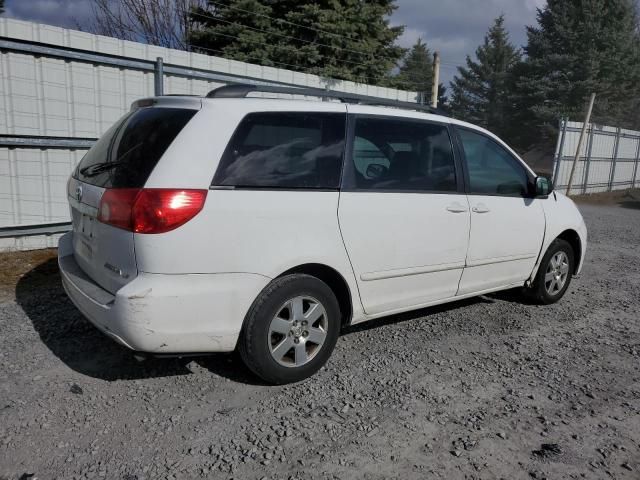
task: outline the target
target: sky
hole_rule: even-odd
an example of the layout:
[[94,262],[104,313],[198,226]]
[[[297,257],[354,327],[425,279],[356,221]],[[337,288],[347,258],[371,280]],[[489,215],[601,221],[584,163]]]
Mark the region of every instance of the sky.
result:
[[505,14],[505,26],[509,32],[511,41],[519,48],[526,44],[526,25],[536,25],[536,9],[544,6],[546,0],[396,0],[397,8],[391,18],[392,25],[405,25],[404,33],[399,40],[400,46],[409,47],[421,37],[432,51],[438,50],[441,57],[441,78],[446,85],[456,72],[456,65],[464,64],[467,55],[474,57],[475,50],[481,44],[488,29],[500,14]]
[[[546,0],[396,0],[397,8],[390,20],[392,25],[406,25],[405,30],[398,42],[405,47],[410,47],[418,38],[422,38],[432,50],[439,50],[442,60],[441,79],[446,85],[456,72],[456,65],[463,64],[467,55],[473,55],[487,30],[497,16],[504,12],[506,26],[515,45],[521,46],[526,43],[525,26],[536,24],[536,9],[544,4]],[[5,16],[75,29],[77,24],[84,25],[91,17],[92,12],[89,0],[5,0]]]

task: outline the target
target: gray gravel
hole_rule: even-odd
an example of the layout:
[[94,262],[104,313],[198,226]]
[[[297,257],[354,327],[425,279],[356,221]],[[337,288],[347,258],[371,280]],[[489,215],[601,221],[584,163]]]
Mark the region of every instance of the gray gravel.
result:
[[342,336],[328,365],[309,381],[284,387],[262,386],[233,355],[136,362],[126,350],[113,343],[87,323],[64,296],[53,260],[32,270],[18,281],[14,295],[0,302],[0,478],[119,478],[123,479],[190,478],[306,479],[311,478],[464,478],[475,479],[640,478],[640,208],[582,206],[591,236],[586,266],[561,303],[546,307],[524,304],[513,293],[494,295],[393,317],[351,329]]

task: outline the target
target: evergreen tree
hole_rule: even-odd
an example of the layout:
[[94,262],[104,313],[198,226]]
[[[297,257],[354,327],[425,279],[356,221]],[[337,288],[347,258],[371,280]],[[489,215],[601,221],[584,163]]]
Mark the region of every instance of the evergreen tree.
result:
[[400,89],[419,92],[428,102],[430,98],[433,77],[433,56],[426,43],[419,38],[405,56],[399,69],[398,74],[392,77],[389,84]]
[[[432,92],[433,72],[433,55],[426,43],[419,38],[409,51],[406,53],[398,72],[396,75],[390,77],[388,82],[389,86],[400,89],[414,91],[418,92],[423,104],[430,104]],[[441,83],[439,83],[438,94],[438,108],[446,110],[448,106],[447,88]]]
[[458,73],[452,81],[452,95],[450,109],[453,115],[470,122],[478,124],[501,136],[508,136],[512,125],[510,99],[511,76],[514,68],[521,60],[521,52],[510,43],[508,34],[504,27],[504,16],[500,15],[486,34],[483,44],[475,51],[476,60],[472,60],[468,55],[466,61],[466,67],[458,67]]
[[206,8],[194,9],[191,14],[192,28],[189,37],[189,42],[195,50],[237,60],[296,70],[334,78],[371,83],[382,80],[402,56],[405,50],[393,43],[401,34],[404,27],[390,27],[388,17],[396,9],[395,0],[325,0],[307,1],[285,0],[223,0],[209,0]]
[[4,0],[0,0],[0,14],[4,13]]
[[559,118],[565,115],[574,120],[581,120],[585,112],[587,99],[592,91],[597,94],[593,118],[598,122],[619,126],[638,127],[640,120],[638,113],[640,106],[640,40],[638,30],[638,13],[634,0],[548,0],[547,5],[538,11],[536,27],[528,27],[528,43],[525,49],[527,58],[518,75],[516,101],[518,109],[522,116],[522,129],[520,142],[524,147],[540,141],[539,135],[542,127],[543,139],[551,143],[555,137]]

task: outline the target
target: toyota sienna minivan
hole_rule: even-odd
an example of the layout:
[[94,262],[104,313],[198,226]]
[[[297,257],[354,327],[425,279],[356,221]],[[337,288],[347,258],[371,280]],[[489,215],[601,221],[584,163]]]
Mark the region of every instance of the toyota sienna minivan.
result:
[[[549,179],[537,176],[500,138],[481,128],[441,115],[421,111],[418,105],[369,105],[360,98],[342,98],[343,102],[247,97],[252,90],[287,93],[287,88],[236,86],[219,87],[205,97],[169,96],[140,100],[86,153],[67,183],[73,228],[59,242],[59,264],[65,290],[78,309],[101,331],[133,351],[159,355],[238,351],[250,370],[268,382],[277,384],[301,380],[313,374],[329,359],[342,327],[393,314],[519,286],[543,305],[559,301],[582,266],[587,236],[585,224],[573,201],[553,190]],[[325,96],[319,89],[310,95]]]

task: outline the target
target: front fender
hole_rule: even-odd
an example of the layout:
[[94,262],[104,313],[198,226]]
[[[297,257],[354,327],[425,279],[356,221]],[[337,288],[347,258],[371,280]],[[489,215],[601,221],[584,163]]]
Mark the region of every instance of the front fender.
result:
[[563,194],[558,192],[553,192],[548,198],[542,201],[542,204],[545,216],[545,234],[539,255],[536,263],[527,283],[531,283],[535,277],[545,253],[553,241],[566,231],[571,230],[577,233],[580,241],[580,258],[577,258],[577,267],[575,273],[577,276],[581,272],[584,262],[585,254],[587,246],[587,229],[583,218],[579,210],[574,202]]

